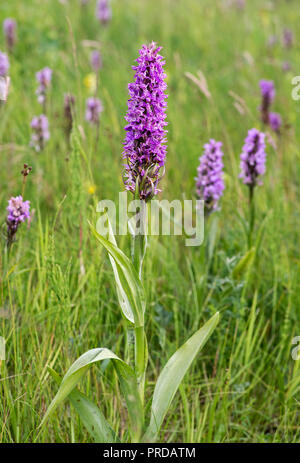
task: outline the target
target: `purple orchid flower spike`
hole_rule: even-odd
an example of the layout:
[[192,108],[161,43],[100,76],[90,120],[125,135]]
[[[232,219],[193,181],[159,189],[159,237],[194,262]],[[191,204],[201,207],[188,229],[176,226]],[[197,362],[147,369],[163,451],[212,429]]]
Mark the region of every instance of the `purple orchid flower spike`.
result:
[[91,53],[91,59],[90,57],[91,65],[92,67],[95,72],[98,72],[102,67],[102,58],[100,52],[97,50],[93,50]]
[[286,48],[290,48],[293,46],[294,38],[293,32],[290,29],[286,28],[285,28],[283,32],[283,44],[285,47]]
[[47,90],[50,85],[52,77],[52,70],[48,67],[46,67],[36,73],[36,78],[39,84],[39,86],[36,92],[38,98],[38,102],[42,105],[44,106],[45,111],[46,97]]
[[223,144],[212,139],[204,145],[204,154],[199,158],[200,162],[198,169],[198,176],[195,178],[196,182],[196,192],[200,199],[204,200],[204,209],[207,216],[212,212],[218,209],[219,198],[223,195],[223,191],[225,187],[223,179],[223,164],[222,160],[223,154],[221,148]]
[[7,212],[8,212],[6,220],[7,226],[7,244],[9,248],[15,239],[15,236],[21,223],[26,222],[24,221],[30,219],[30,201],[23,201],[22,195],[10,198],[8,202]]
[[129,92],[128,109],[125,119],[128,123],[125,128],[126,134],[124,145],[123,157],[126,161],[124,175],[125,188],[138,196],[139,199],[148,201],[159,192],[158,185],[162,175],[160,170],[164,169],[166,153],[166,105],[166,90],[167,86],[164,80],[166,76],[163,69],[165,62],[163,58],[159,53],[161,49],[153,41],[149,46],[143,45],[137,59],[137,65],[132,67],[135,71],[134,82],[128,85]]
[[0,51],[0,77],[6,77],[8,73],[9,67],[9,62],[7,54]]
[[71,94],[65,94],[64,97],[64,110],[65,130],[68,138],[70,134],[73,126],[73,122],[75,111],[75,96]]
[[282,125],[282,120],[280,114],[272,112],[269,115],[269,123],[271,128],[274,132],[279,133]]
[[270,107],[275,97],[275,88],[274,83],[273,81],[265,80],[261,80],[260,82],[260,86],[262,98],[262,102],[260,107],[261,115],[262,122],[267,125],[269,122],[269,115]]
[[46,141],[48,141],[50,137],[48,120],[46,116],[42,114],[42,115],[34,117],[31,122],[31,127],[33,132],[30,145],[31,146],[37,151],[42,151],[45,145]]
[[266,161],[266,154],[265,150],[266,146],[265,141],[265,134],[261,132],[255,128],[249,130],[240,157],[241,161],[240,165],[241,169],[240,178],[242,178],[244,183],[252,189],[257,185],[261,185],[262,183],[261,176],[263,176],[266,169],[265,165]]
[[266,153],[265,134],[254,128],[249,130],[240,156],[241,161],[240,164],[241,172],[239,177],[243,179],[244,184],[248,185],[249,189],[249,209],[250,213],[249,218],[248,245],[249,249],[252,247],[252,237],[254,229],[255,217],[255,207],[254,194],[255,186],[262,185],[262,177],[265,173],[266,169]]
[[86,110],[85,117],[88,122],[92,124],[97,125],[99,124],[100,116],[100,115],[103,110],[103,106],[101,101],[97,98],[92,97],[87,99],[86,104]]
[[106,24],[111,20],[112,16],[112,12],[109,0],[98,0],[96,12],[96,15],[98,19],[101,23],[105,25]]

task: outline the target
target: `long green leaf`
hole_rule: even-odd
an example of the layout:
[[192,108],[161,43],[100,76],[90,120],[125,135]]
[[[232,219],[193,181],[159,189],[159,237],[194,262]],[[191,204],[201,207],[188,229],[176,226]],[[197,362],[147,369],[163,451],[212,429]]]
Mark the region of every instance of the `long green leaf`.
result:
[[143,442],[151,442],[155,441],[156,436],[160,428],[174,396],[185,374],[199,351],[204,345],[214,330],[219,320],[219,314],[218,312],[200,329],[183,345],[174,353],[165,366],[160,374],[155,387],[151,410],[151,416],[150,423],[143,438]]
[[[113,443],[120,442],[118,436],[114,432],[106,420],[100,409],[89,399],[76,388],[67,396],[79,415],[84,425],[93,439],[97,443]],[[49,374],[54,378],[58,385],[60,385],[62,380],[61,378],[52,368],[47,367]]]
[[[134,323],[134,319],[133,310],[130,303],[126,293],[121,283],[118,267],[113,257],[109,253],[109,258],[112,266],[116,283],[116,286],[119,303],[121,307],[123,313],[126,318],[132,323]],[[108,221],[109,225],[109,229],[108,238],[111,243],[117,247],[117,244],[113,232],[110,222]]]
[[57,393],[50,405],[42,421],[41,426],[45,423],[46,419],[50,416],[59,404],[72,392],[76,385],[82,377],[94,363],[111,358],[117,373],[121,388],[123,394],[126,402],[130,421],[130,430],[134,440],[139,439],[143,424],[143,412],[136,377],[132,368],[125,362],[118,357],[111,351],[105,348],[96,348],[86,352],[75,361],[71,366],[64,377]]
[[[117,279],[118,291],[120,291],[122,296],[126,295],[126,304],[130,306],[135,326],[139,327],[144,325],[145,298],[144,289],[136,271],[132,263],[124,253],[114,244],[99,234],[94,227],[90,224],[91,230],[99,242],[103,245],[115,262],[117,270],[115,277],[117,273]],[[124,311],[124,315],[129,319],[132,318]]]

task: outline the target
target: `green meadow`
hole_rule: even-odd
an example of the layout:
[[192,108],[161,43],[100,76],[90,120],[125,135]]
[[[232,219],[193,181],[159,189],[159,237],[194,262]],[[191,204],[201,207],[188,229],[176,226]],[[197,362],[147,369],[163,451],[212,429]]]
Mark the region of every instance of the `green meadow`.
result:
[[[300,336],[300,132],[300,102],[292,98],[292,78],[300,73],[299,32],[300,10],[298,0],[248,0],[242,9],[235,1],[209,0],[111,0],[112,20],[104,26],[95,16],[96,1],[90,0],[83,6],[79,0],[2,0],[0,4],[0,22],[9,17],[17,21],[17,41],[9,56],[10,88],[6,103],[0,106],[0,334],[6,341],[6,358],[0,362],[0,443],[41,442],[93,442],[92,437],[70,402],[65,400],[40,428],[41,422],[59,387],[49,372],[49,366],[62,377],[73,362],[88,349],[106,347],[130,362],[132,347],[128,324],[121,314],[113,271],[106,251],[91,232],[89,221],[94,227],[99,216],[96,210],[99,200],[108,199],[117,202],[119,193],[124,191],[122,155],[129,83],[135,78],[132,68],[142,45],[154,41],[162,47],[167,77],[167,152],[165,174],[160,184],[158,199],[179,200],[196,198],[195,179],[204,144],[212,138],[222,142],[225,190],[220,202],[220,210],[213,212],[205,221],[204,241],[201,246],[187,247],[184,236],[150,236],[143,269],[143,282],[146,298],[145,327],[149,350],[145,402],[146,415],[150,413],[151,398],[159,373],[170,357],[187,339],[216,313],[220,312],[220,320],[213,333],[187,372],[173,400],[157,438],[159,442],[189,443],[224,442],[300,442],[300,361],[292,359],[292,350],[297,348],[296,336]],[[112,362],[106,360],[89,370],[85,378],[77,384],[79,390],[96,403],[122,442],[129,442],[126,406]],[[248,188],[240,178],[240,153],[249,129],[254,127],[266,133],[266,169],[262,185],[255,188],[255,219],[252,242],[249,248],[247,233],[249,217]],[[47,110],[50,138],[42,151],[37,152],[30,146],[32,118],[43,112],[36,95],[36,72],[47,66],[53,70],[51,85],[47,91]],[[6,209],[9,198],[23,193],[23,198],[30,201],[31,221],[21,224],[9,253],[6,244]],[[273,80],[277,92],[272,107],[283,118],[279,135],[262,125],[259,109],[261,98],[259,83],[261,79]],[[95,92],[103,105],[99,128],[85,121],[85,103]],[[69,92],[76,98],[71,140],[67,133],[64,115],[64,96]],[[91,67],[89,54],[95,48],[101,51],[103,65],[97,77]],[[116,236],[119,248],[130,257],[130,236]],[[285,47],[281,38],[286,27],[294,33],[292,47]],[[21,172],[25,163],[33,168],[24,185]],[[5,37],[0,30],[0,51],[5,51]],[[267,44],[272,35],[278,38],[274,45]],[[289,69],[283,69],[283,62],[289,62]]]

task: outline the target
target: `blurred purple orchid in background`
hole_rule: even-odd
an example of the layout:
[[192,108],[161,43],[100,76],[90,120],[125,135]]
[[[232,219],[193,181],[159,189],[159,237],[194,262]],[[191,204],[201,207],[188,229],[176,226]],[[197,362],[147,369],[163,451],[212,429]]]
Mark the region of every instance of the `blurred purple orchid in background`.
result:
[[220,198],[223,194],[225,187],[223,179],[223,168],[224,166],[222,161],[223,153],[221,149],[223,143],[210,139],[210,141],[204,145],[204,154],[199,158],[200,162],[198,169],[198,175],[196,178],[196,192],[200,199],[204,200],[205,213],[208,215],[212,212],[218,209],[218,203]]

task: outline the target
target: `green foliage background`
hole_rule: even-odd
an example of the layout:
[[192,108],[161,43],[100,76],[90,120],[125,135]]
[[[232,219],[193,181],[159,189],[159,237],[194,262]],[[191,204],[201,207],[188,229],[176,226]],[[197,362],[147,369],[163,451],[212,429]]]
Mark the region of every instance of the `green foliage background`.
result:
[[[0,219],[4,223],[8,197],[21,193],[21,171],[24,161],[33,167],[25,194],[35,212],[30,228],[22,225],[8,265],[4,256],[4,239],[1,243],[0,335],[6,338],[7,360],[0,365],[0,442],[87,442],[88,434],[69,405],[60,409],[40,433],[37,427],[57,389],[45,368],[48,364],[61,374],[81,354],[92,347],[105,346],[128,357],[125,326],[121,319],[109,260],[88,230],[87,220],[96,221],[96,205],[99,199],[116,199],[122,188],[122,148],[124,120],[128,95],[127,84],[134,78],[131,68],[142,44],[155,40],[163,47],[168,78],[168,156],[162,198],[171,199],[194,196],[194,179],[203,144],[210,138],[223,141],[226,188],[221,209],[207,225],[206,241],[216,230],[212,258],[208,260],[205,248],[186,248],[182,237],[152,237],[146,258],[144,278],[148,301],[146,327],[150,349],[148,384],[151,388],[162,366],[181,343],[217,310],[221,312],[221,322],[181,386],[160,435],[160,441],[181,442],[299,442],[299,400],[300,380],[299,363],[291,359],[292,337],[300,335],[299,288],[299,174],[299,133],[300,103],[291,98],[291,78],[300,71],[299,38],[300,9],[297,0],[250,0],[243,11],[220,0],[112,0],[113,21],[105,28],[95,19],[95,0],[82,7],[79,0],[70,0],[62,3],[57,0],[5,0],[0,3],[0,21],[13,16],[18,22],[18,43],[10,59],[11,90],[7,104],[0,109]],[[260,98],[258,81],[262,78],[274,79],[277,93],[273,108],[283,116],[284,126],[281,137],[272,136],[276,146],[268,145],[267,170],[263,186],[256,189],[257,219],[256,233],[262,240],[251,265],[240,272],[232,272],[247,251],[247,242],[242,223],[248,212],[247,189],[238,178],[240,151],[248,129],[260,126],[258,110]],[[111,365],[92,370],[81,389],[98,403],[114,429],[126,440],[126,412]],[[43,153],[36,153],[29,147],[31,118],[42,111],[37,102],[35,72],[48,65],[55,71],[49,97],[49,115],[51,139]],[[89,61],[90,41],[100,42],[103,61],[98,95],[104,103],[98,143],[95,132],[84,120],[85,99],[91,94],[83,82],[91,71]],[[66,92],[75,93],[77,122],[83,135],[82,147],[71,147],[63,132],[63,97]],[[213,98],[207,99],[185,73],[199,71],[203,72]],[[284,27],[291,28],[296,36],[294,46],[288,51],[282,46],[281,38]],[[237,111],[231,91],[244,100],[243,114]],[[272,49],[267,46],[269,35],[277,35],[280,39]],[[129,241],[122,237],[118,245],[129,254]],[[291,62],[291,72],[282,72],[282,61]],[[94,184],[97,190],[91,195],[88,190]],[[5,49],[2,35],[0,49]]]

